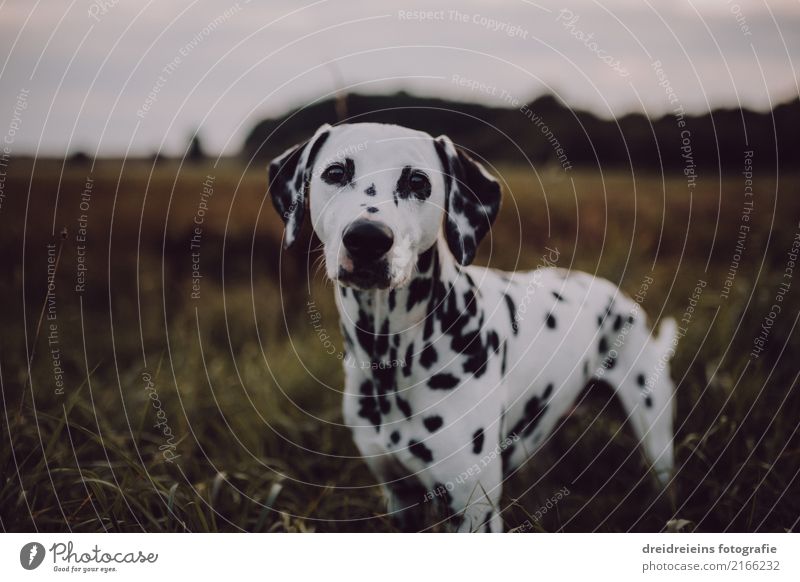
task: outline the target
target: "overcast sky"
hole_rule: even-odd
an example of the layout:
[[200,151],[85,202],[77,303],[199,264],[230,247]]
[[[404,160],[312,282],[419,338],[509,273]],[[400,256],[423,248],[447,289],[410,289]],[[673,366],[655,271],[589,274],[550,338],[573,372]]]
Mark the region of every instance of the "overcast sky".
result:
[[[370,2],[282,0],[166,0],[148,2],[129,0],[5,0],[0,6],[0,129],[11,152],[55,155],[82,150],[98,155],[147,154],[163,148],[169,155],[183,151],[189,133],[198,126],[209,151],[236,153],[254,122],[323,97],[342,85],[361,92],[404,91],[500,105],[507,99],[526,101],[550,91],[567,103],[608,117],[634,111],[660,115],[679,105],[694,113],[714,107],[743,105],[763,110],[797,96],[800,49],[800,0],[640,0],[564,1],[491,0]],[[661,61],[661,74],[652,64]]]

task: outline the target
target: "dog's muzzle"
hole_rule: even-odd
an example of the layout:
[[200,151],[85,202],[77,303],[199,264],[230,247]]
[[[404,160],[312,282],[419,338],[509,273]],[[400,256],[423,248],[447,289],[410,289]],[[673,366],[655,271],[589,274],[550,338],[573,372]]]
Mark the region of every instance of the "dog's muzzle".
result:
[[350,224],[345,230],[343,236],[343,244],[352,262],[352,270],[348,270],[343,267],[339,267],[339,280],[363,289],[376,288],[387,288],[390,283],[390,271],[388,261],[386,257],[394,242],[394,236],[391,229],[383,223],[371,220],[359,219]]

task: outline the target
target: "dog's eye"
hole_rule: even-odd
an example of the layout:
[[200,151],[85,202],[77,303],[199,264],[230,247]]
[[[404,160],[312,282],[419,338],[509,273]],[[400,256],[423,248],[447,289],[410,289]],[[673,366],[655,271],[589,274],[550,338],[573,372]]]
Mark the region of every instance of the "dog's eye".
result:
[[429,196],[431,187],[428,177],[422,171],[414,171],[409,178],[409,184],[410,188],[414,193],[423,197]]
[[347,181],[347,172],[345,166],[339,163],[335,163],[324,170],[321,177],[327,184],[345,185]]

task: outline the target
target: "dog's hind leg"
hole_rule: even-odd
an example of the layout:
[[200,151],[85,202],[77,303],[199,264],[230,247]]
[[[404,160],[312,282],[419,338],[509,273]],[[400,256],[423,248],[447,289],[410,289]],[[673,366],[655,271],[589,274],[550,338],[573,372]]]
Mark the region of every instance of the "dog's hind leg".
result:
[[676,325],[674,320],[669,318],[662,321],[657,336],[653,336],[643,321],[643,317],[629,318],[627,322],[627,333],[623,327],[623,340],[618,350],[611,348],[603,363],[605,380],[612,386],[620,399],[652,469],[661,484],[666,485],[671,477],[674,465],[673,437],[674,385],[670,376],[669,361],[674,352],[674,342],[676,335]]

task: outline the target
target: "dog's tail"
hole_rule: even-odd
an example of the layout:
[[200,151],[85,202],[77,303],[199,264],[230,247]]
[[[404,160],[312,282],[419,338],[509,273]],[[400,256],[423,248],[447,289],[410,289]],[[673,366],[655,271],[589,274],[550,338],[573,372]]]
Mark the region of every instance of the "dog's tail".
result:
[[667,356],[666,361],[671,360],[674,355],[675,346],[678,335],[677,323],[673,317],[662,319],[658,329],[658,335],[655,339],[656,346],[662,357]]
[[656,376],[651,386],[653,401],[658,403],[652,411],[653,417],[650,421],[651,426],[647,439],[647,445],[651,458],[654,462],[653,468],[660,483],[665,486],[669,481],[674,467],[674,455],[672,423],[675,407],[675,385],[670,377],[670,369],[669,362],[674,356],[678,338],[678,327],[674,318],[669,317],[662,320],[658,328],[658,335],[653,340],[657,360],[656,369],[661,368],[661,372],[656,371]]

